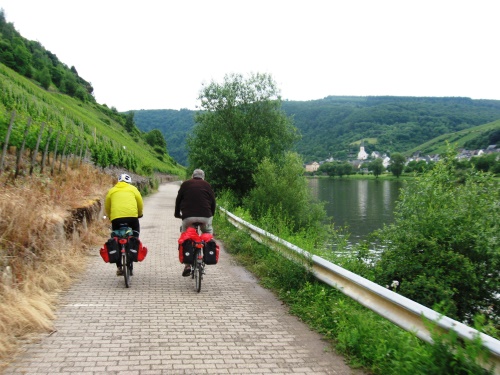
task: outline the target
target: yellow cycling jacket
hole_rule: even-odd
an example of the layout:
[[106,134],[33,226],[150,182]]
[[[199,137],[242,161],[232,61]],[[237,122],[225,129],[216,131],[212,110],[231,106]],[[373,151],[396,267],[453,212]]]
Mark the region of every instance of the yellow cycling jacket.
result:
[[105,211],[110,220],[113,220],[117,218],[130,217],[141,217],[143,214],[143,202],[141,194],[135,186],[125,182],[118,182],[115,186],[108,191],[105,200]]

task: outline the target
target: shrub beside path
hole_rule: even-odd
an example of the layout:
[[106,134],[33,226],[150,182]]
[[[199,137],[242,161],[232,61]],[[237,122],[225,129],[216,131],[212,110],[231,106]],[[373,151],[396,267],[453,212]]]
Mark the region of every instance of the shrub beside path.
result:
[[230,374],[362,374],[361,371],[349,369],[342,357],[330,352],[328,344],[295,317],[288,314],[287,310],[273,294],[260,286],[252,275],[234,263],[222,247],[219,264],[207,267],[200,294],[194,291],[194,280],[180,276],[183,268],[178,260],[177,245],[180,221],[174,218],[174,205],[179,183],[169,183],[160,186],[159,192],[145,198],[144,216],[141,220],[141,239],[149,251],[145,261],[135,264],[131,288],[125,288],[123,277],[116,277],[116,266],[104,263],[95,248],[82,276],[62,297],[55,323],[55,331],[26,346],[21,354],[4,370],[4,374]]

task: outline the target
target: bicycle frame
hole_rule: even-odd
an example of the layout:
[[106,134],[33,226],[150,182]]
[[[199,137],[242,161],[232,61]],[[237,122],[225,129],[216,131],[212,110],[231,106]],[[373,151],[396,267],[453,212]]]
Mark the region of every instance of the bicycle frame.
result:
[[130,287],[130,279],[132,272],[132,266],[129,260],[129,255],[126,249],[126,245],[128,242],[129,233],[133,233],[132,229],[128,227],[118,229],[112,232],[112,233],[118,237],[118,241],[120,245],[121,260],[125,285],[126,289]]
[[[191,275],[192,279],[195,279],[195,290],[199,293],[201,290],[201,285],[203,278],[205,265],[203,256],[205,244],[204,241],[194,242],[195,254],[191,270]],[[200,235],[199,222],[192,225],[197,231]]]

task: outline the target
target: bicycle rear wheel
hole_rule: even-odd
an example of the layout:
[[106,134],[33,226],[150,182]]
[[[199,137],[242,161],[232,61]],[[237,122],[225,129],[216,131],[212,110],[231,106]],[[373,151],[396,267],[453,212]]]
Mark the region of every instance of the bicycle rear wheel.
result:
[[130,287],[130,265],[128,264],[128,260],[126,255],[124,252],[122,255],[122,262],[123,272],[125,283],[125,287],[128,288]]
[[199,253],[200,255],[200,251],[199,248],[196,252],[196,256],[194,268],[195,288],[196,292],[201,292],[202,274],[202,270],[201,263],[199,263],[198,259]]
[[201,290],[202,272],[200,267],[198,265],[195,270],[195,290],[199,293]]

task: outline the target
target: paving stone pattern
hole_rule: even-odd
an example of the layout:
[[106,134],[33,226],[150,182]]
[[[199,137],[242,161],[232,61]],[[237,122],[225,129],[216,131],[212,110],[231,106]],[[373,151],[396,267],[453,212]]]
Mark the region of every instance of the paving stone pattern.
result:
[[175,197],[179,186],[178,182],[161,185],[158,193],[145,198],[144,216],[141,220],[141,239],[149,251],[145,261],[135,264],[131,287],[125,288],[123,277],[116,277],[116,265],[103,263],[96,248],[83,276],[63,295],[55,323],[55,331],[28,345],[9,367],[4,370],[5,374],[220,374],[361,374],[345,365],[343,358],[328,350],[328,344],[296,318],[288,314],[286,308],[268,291],[260,287],[252,275],[234,263],[222,247],[218,265],[207,266],[200,294],[194,291],[194,279],[181,276],[183,267],[178,261],[177,243],[181,221],[173,217]]

